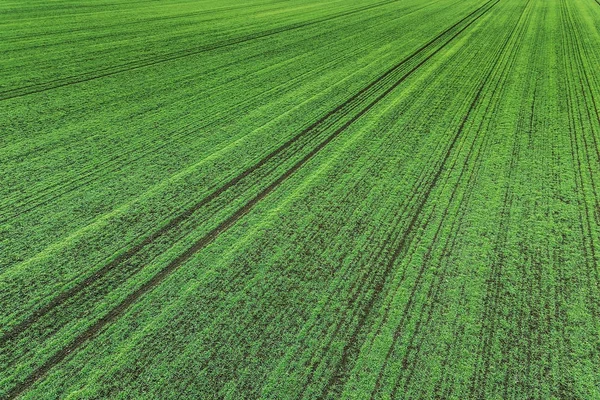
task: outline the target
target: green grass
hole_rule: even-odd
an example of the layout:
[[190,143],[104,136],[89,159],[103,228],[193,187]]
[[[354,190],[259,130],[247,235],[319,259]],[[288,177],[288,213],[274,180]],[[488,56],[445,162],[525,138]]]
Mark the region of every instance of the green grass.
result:
[[594,0],[444,0],[268,1],[190,0],[144,1],[0,1],[0,295],[0,398],[49,399],[128,398],[329,399],[600,399],[600,74],[600,3]]

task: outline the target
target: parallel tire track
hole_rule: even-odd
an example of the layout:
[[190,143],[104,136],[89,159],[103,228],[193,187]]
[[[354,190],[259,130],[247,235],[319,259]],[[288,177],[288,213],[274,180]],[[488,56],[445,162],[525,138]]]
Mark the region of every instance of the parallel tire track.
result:
[[[288,140],[252,166],[233,178],[206,197],[190,206],[180,214],[170,220],[158,230],[145,237],[142,241],[133,246],[128,250],[118,256],[91,275],[70,289],[60,294],[46,305],[36,310],[32,315],[3,335],[0,343],[10,339],[26,330],[31,324],[52,309],[60,305],[66,300],[87,287],[96,280],[125,261],[131,258],[149,244],[177,227],[195,212],[217,198],[222,194],[232,188],[288,149],[302,138],[313,133],[324,125],[330,124],[332,119],[339,118],[338,114],[346,112],[346,108],[354,109],[358,104],[362,97],[368,96],[370,91],[390,77],[408,63],[417,57],[484,7],[482,6],[441,33],[400,62],[388,70],[378,78],[362,89],[346,101],[332,110],[298,134]],[[433,56],[433,52],[409,72],[404,79],[426,61]],[[467,28],[474,20],[453,35],[443,46]],[[392,90],[395,86],[385,91],[376,101],[379,101]],[[486,5],[492,3],[499,0],[491,0]],[[369,105],[369,109],[375,104]],[[396,86],[402,82],[398,81]],[[354,117],[352,122],[358,118]]]
[[[271,193],[348,127],[377,104],[423,64],[499,2],[499,0],[490,0],[439,34],[357,93],[314,123],[308,128],[286,142],[262,159],[256,164],[228,182],[210,195],[169,222],[165,227],[144,239],[143,244],[148,244],[167,231],[175,227],[203,205],[214,199],[288,148],[302,137],[326,124],[346,108],[356,108],[362,97],[372,96],[376,97],[315,147],[278,178],[250,200],[241,208],[199,240],[128,296],[120,303],[51,357],[6,394],[8,398],[15,398],[44,376],[55,366],[77,350],[125,312],[128,308],[146,293],[150,291],[199,251],[208,245],[250,211],[260,201]],[[111,262],[71,289],[62,293],[41,309],[9,332],[5,337],[12,337],[26,330],[34,321],[78,292],[119,264]],[[119,262],[131,257],[144,246],[138,245],[118,257]],[[377,96],[377,85],[385,83],[388,78],[396,80]],[[417,64],[400,77],[394,77],[411,60]],[[449,157],[453,143],[459,138],[457,134],[445,158]],[[441,175],[441,168],[433,179]],[[416,218],[413,218],[412,225],[416,224]],[[422,55],[431,49],[430,54]]]

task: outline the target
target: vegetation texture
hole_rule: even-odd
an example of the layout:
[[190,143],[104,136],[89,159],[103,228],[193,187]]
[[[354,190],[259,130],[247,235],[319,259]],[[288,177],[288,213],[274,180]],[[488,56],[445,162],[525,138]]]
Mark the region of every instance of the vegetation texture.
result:
[[600,399],[600,3],[596,0],[162,0],[0,0],[0,399],[196,398],[201,399]]

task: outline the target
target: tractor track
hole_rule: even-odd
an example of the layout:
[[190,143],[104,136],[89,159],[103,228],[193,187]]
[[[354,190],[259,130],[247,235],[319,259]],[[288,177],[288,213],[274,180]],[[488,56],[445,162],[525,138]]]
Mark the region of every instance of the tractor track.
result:
[[[408,314],[408,310],[412,305],[426,267],[427,263],[423,262],[419,271],[414,285],[408,300],[402,313],[402,319],[394,334],[394,339],[398,340]],[[488,71],[479,88],[470,106],[465,119],[459,129],[457,136],[459,136],[471,114],[477,108],[479,101],[487,85],[495,71],[498,64],[494,64]],[[378,391],[383,374],[385,370],[385,366],[389,361],[395,347],[392,344],[385,358],[384,365],[381,369],[374,389],[371,395],[372,400]],[[520,25],[520,17],[498,52],[498,60],[504,55],[513,36]],[[485,121],[484,116],[489,114],[489,107],[492,107],[494,95],[492,93],[491,99],[483,115],[478,132],[482,131],[481,126]],[[508,62],[500,73],[500,79],[502,79],[503,72],[508,69]],[[501,82],[497,82],[493,90],[495,94]],[[398,386],[396,383],[393,390],[393,395],[397,392]],[[472,147],[467,155],[467,159],[471,157]],[[439,229],[434,236],[437,237],[439,233]],[[432,243],[437,241],[435,237]],[[426,254],[425,260],[429,259]],[[524,10],[528,7],[525,5]],[[453,195],[456,193],[454,189]]]
[[[347,128],[377,104],[422,65],[499,2],[499,0],[490,0],[436,36],[354,95],[303,131],[286,142],[265,157],[261,161],[234,178],[192,207],[169,222],[165,227],[146,238],[142,243],[149,244],[159,236],[189,217],[193,212],[214,199],[291,146],[302,137],[326,124],[346,108],[355,109],[360,103],[362,97],[375,96],[376,97],[297,162],[277,179],[261,191],[242,207],[195,243],[123,300],[123,301],[94,323],[67,345],[53,355],[7,393],[8,399],[16,397],[44,376],[55,366],[77,350],[125,312],[133,304],[146,293],[150,291],[199,251],[215,240],[219,235],[227,230],[252,209],[255,205],[272,192]],[[79,291],[117,265],[113,261],[68,291],[56,297],[42,312],[38,312],[17,330],[12,330],[6,337],[11,337],[26,330],[34,321]],[[377,95],[379,84],[385,85],[387,78],[394,80],[394,74],[402,71],[402,67],[413,60],[418,63],[398,78],[387,88]],[[137,246],[118,257],[119,263],[131,257],[143,247]],[[432,52],[419,61],[414,60],[433,46]],[[451,37],[435,48],[436,44],[449,35]],[[413,217],[413,225],[417,220]]]

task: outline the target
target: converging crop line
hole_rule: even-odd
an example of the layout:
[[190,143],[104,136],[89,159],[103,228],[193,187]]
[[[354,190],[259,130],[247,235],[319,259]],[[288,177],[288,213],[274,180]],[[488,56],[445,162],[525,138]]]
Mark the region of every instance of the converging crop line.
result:
[[[600,279],[597,266],[596,247],[594,237],[594,230],[593,223],[598,223],[598,213],[593,209],[600,210],[600,206],[597,189],[594,178],[595,172],[591,166],[593,162],[590,158],[590,152],[596,153],[596,161],[600,161],[600,156],[594,128],[590,126],[593,147],[595,151],[591,150],[584,129],[580,134],[576,134],[577,129],[573,113],[576,109],[581,130],[584,125],[585,117],[582,110],[586,110],[587,120],[591,123],[594,119],[589,109],[594,108],[596,118],[598,118],[598,111],[593,93],[592,85],[586,71],[584,57],[587,53],[578,36],[579,27],[568,8],[567,3],[562,1],[561,15],[566,26],[571,28],[564,29],[568,36],[562,38],[569,44],[563,48],[571,50],[574,57],[564,57],[571,62],[571,70],[577,72],[579,86],[581,91],[579,99],[584,102],[584,107],[577,107],[576,102],[578,98],[567,90],[567,104],[569,105],[570,125],[572,153],[577,166],[576,171],[577,182],[575,187],[578,194],[580,229],[583,241],[583,251],[585,255],[586,275],[590,288],[599,286]],[[598,321],[600,317],[598,311],[599,300],[589,291],[587,295],[589,303],[595,305],[589,308],[593,316],[594,334],[598,339]],[[594,201],[594,206],[590,207],[585,192],[587,186],[592,190],[590,201]],[[589,184],[587,185],[584,180],[584,168],[589,173]],[[595,346],[593,351],[597,359],[600,355]],[[592,282],[591,271],[593,271],[595,283]],[[582,159],[587,165],[583,168]],[[572,82],[575,83],[574,76]]]
[[[383,275],[384,279],[376,283],[375,293],[380,293],[385,285],[386,279],[390,274],[394,264],[404,249],[408,238],[415,227],[421,212],[429,195],[442,172],[444,165],[452,151],[453,148],[458,139],[459,133],[453,139],[442,161],[438,170],[433,177],[420,200],[410,221],[404,235],[395,250],[390,260],[386,265]],[[377,296],[372,296],[369,300],[359,318],[359,322],[351,337],[347,342],[342,351],[342,357],[335,370],[340,370],[349,360],[349,351],[351,347],[357,339],[359,333],[374,305]],[[447,45],[448,43],[481,17],[501,0],[491,0],[476,10],[460,21],[456,25],[464,21],[489,5],[487,9],[467,23],[464,27],[439,48],[436,52]],[[333,373],[329,381],[322,390],[321,398],[333,384],[337,378],[337,373]],[[469,117],[465,117],[462,121],[459,134],[466,121]]]
[[[321,392],[320,398],[323,398],[331,387],[339,384],[340,372],[349,361],[349,350],[354,344],[357,335],[364,325],[365,320],[368,316],[370,311],[373,307],[376,295],[368,301],[367,309],[360,312],[360,316],[358,317],[359,321],[356,328],[353,332],[352,338],[344,348],[341,361],[334,367],[335,372],[331,376],[329,382],[326,384]],[[392,257],[391,263],[387,264],[389,268],[393,264],[393,260],[398,258],[399,256],[398,250],[404,247],[410,240],[408,238],[416,225],[416,218],[413,218],[408,229],[404,232],[401,240],[404,244],[399,247],[397,246],[396,251]],[[384,282],[390,270],[386,268],[383,274],[383,281],[377,281],[375,292],[381,292]],[[341,324],[336,327],[335,332],[330,339],[328,348],[341,326]],[[469,23],[465,28],[479,18],[489,10],[489,8],[485,11],[474,20]],[[312,379],[312,374],[309,377],[309,384]],[[355,315],[353,311],[351,319],[353,319]],[[351,303],[354,303],[356,300],[352,298]],[[426,201],[428,194],[426,194],[424,202]],[[395,241],[396,240],[391,238],[387,240]],[[450,42],[456,35],[449,39]],[[416,215],[421,214],[418,210]],[[309,385],[305,384],[305,389]],[[362,282],[359,286],[363,286]],[[313,366],[313,374],[315,368]],[[449,43],[447,42],[442,47]]]
[[[141,151],[134,147],[122,153],[120,153],[101,164],[87,170],[83,173],[70,180],[60,181],[46,187],[43,191],[35,193],[21,199],[21,203],[16,206],[11,203],[11,210],[0,215],[0,224],[4,223],[17,216],[43,206],[96,180],[98,175],[106,175],[111,172],[115,171],[122,167],[123,160],[131,163],[149,156],[167,147],[170,142],[165,142],[154,149],[149,146]],[[194,128],[194,130],[205,129],[215,124],[230,118],[232,114],[251,103],[251,99],[246,99],[222,110],[218,113],[219,117],[213,121],[204,123],[199,126]],[[319,70],[315,69],[298,75],[298,76],[284,83],[264,91],[260,96],[279,90],[283,90],[287,85]],[[183,139],[187,139],[190,134],[191,126],[187,126],[181,132],[177,132],[169,137],[169,141]],[[337,58],[319,67],[321,68],[339,60]],[[137,153],[135,157],[129,159],[128,156]],[[24,207],[19,210],[18,207]]]
[[[145,148],[141,151],[134,147],[116,155],[99,165],[88,169],[74,178],[54,183],[35,193],[21,198],[19,204],[10,204],[10,210],[0,213],[0,224],[7,222],[11,219],[50,203],[83,187],[90,182],[97,180],[99,175],[105,178],[107,173],[113,172],[121,168],[124,160],[130,163],[152,155],[156,152],[166,147],[170,144],[166,142],[156,148]],[[193,129],[201,129],[209,127],[218,122],[224,121],[231,117],[232,113],[249,104],[257,98],[243,100],[224,110],[220,110],[216,115],[221,116],[214,121],[207,122]],[[277,90],[281,90],[290,84],[298,81],[305,75],[313,75],[327,66],[339,61],[343,57],[339,56],[315,69],[304,72],[296,77],[277,86],[269,89],[260,94],[260,97]],[[191,127],[170,136],[169,142],[176,138],[186,140],[189,136]],[[436,3],[434,2],[412,9],[408,12],[403,14],[404,17]],[[139,153],[131,159],[126,157],[135,153]],[[360,52],[360,48],[356,48],[356,53]],[[235,61],[226,65],[235,65]],[[23,154],[18,157],[24,157],[27,155]],[[211,70],[218,70],[220,66]],[[0,210],[6,207],[0,206]]]
[[[470,105],[466,115],[462,121],[455,137],[438,171],[431,186],[428,186],[427,190],[430,191],[438,180],[444,165],[447,161],[458,138],[464,129],[466,124],[473,112],[479,104],[482,95],[494,71],[496,70],[497,64],[493,64],[484,77]],[[394,338],[396,341],[399,337],[409,309],[414,301],[414,297],[421,280],[427,263],[423,263],[418,274],[407,303],[402,313],[402,318],[394,333]],[[392,344],[388,350],[384,363],[384,367],[380,369],[376,384],[370,396],[373,400],[380,387],[384,372],[393,352],[394,348]],[[513,28],[513,31],[507,37],[499,51],[497,57],[498,59],[505,53],[507,46],[520,24],[520,18]],[[398,381],[394,386],[392,396],[393,398],[398,389]],[[419,213],[425,202],[426,198],[419,206],[419,212],[414,215],[418,217]],[[498,83],[494,89],[494,91],[499,87]],[[436,230],[436,235],[439,233]]]
[[[503,265],[505,256],[501,250],[506,241],[508,230],[506,226],[509,217],[513,199],[511,183],[511,177],[514,173],[519,148],[517,140],[514,145],[509,163],[509,177],[507,186],[504,194],[500,216],[499,234],[494,247],[494,253],[497,257],[492,264],[490,275],[486,283],[487,289],[484,304],[484,311],[481,318],[482,328],[479,335],[479,341],[482,347],[480,367],[475,369],[474,376],[471,381],[470,392],[471,397],[478,398],[484,394],[489,370],[489,352],[490,348],[489,343],[494,328],[489,328],[495,324],[495,315],[500,289],[499,281],[500,267]],[[517,27],[521,27],[521,34],[525,27],[526,22],[519,23],[529,4],[524,7],[523,12],[513,32],[513,35]],[[491,320],[490,325],[484,322]]]
[[[215,8],[192,12],[188,12],[181,14],[161,16],[138,20],[124,21],[119,21],[115,23],[96,26],[87,26],[79,28],[69,28],[61,30],[53,30],[51,35],[88,31],[91,29],[104,28],[102,29],[117,27],[146,24],[150,22],[162,21],[188,18],[194,16],[206,15],[226,11],[231,11],[239,9],[246,9],[264,6],[264,4],[259,3],[251,5],[245,4],[233,6]],[[38,34],[29,34],[31,35],[13,36],[7,36],[7,41],[11,41],[14,42],[20,40],[36,38]],[[128,5],[134,4],[137,2],[128,2]],[[210,20],[202,20],[202,22],[212,21]],[[276,10],[283,7],[273,8]],[[142,3],[141,1],[136,3]]]
[[[167,231],[176,226],[203,205],[212,200],[290,146],[301,137],[314,130],[347,106],[355,108],[354,102],[359,101],[362,95],[367,95],[370,89],[375,88],[403,66],[449,34],[452,35],[384,91],[298,161],[294,165],[237,211],[195,243],[132,293],[114,308],[98,320],[85,331],[51,357],[47,361],[6,394],[8,398],[15,398],[44,376],[51,369],[95,336],[105,327],[120,316],[134,303],[146,293],[150,291],[196,253],[208,245],[245,215],[261,200],[266,197],[319,152],[323,148],[359,118],[366,113],[403,82],[409,76],[501,0],[490,0],[439,34],[399,63],[394,66],[364,88],[299,134],[292,138],[272,152],[255,165],[236,177],[188,210],[169,222],[166,226],[146,238],[142,243],[148,244]],[[114,261],[105,266],[73,288],[60,295],[45,307],[10,331],[4,338],[9,338],[22,332],[40,317],[116,266]],[[129,258],[144,246],[138,245],[118,257],[119,262]],[[477,15],[480,10],[485,11]],[[459,27],[455,33],[451,32]]]
[[[492,91],[491,99],[496,99],[502,97],[503,85],[507,75],[508,71],[512,70],[516,60],[516,49],[508,54],[510,61],[506,62]],[[413,303],[416,295],[418,284],[422,277],[435,245],[438,241],[443,224],[440,222],[423,261],[408,302]],[[444,270],[436,285],[431,284],[427,297],[433,299],[428,311],[426,324],[431,320],[435,300],[439,291],[439,283],[443,280]],[[466,160],[470,160],[478,137],[480,132],[484,132],[489,129],[491,119],[486,122],[483,117],[476,130],[477,134],[468,152]],[[467,203],[472,191],[471,183],[475,178],[475,171],[478,168],[474,167],[466,183],[468,191],[459,202],[458,209],[462,208]],[[411,307],[408,303],[404,310],[401,322],[397,327],[394,337],[399,338],[402,330],[406,325],[406,320]],[[480,145],[477,153],[474,157],[473,164],[478,165],[482,155],[482,148],[487,148],[490,135],[485,135],[484,144]],[[499,104],[490,99],[482,116],[494,114]],[[508,35],[506,43],[499,52],[498,58],[507,53],[507,45],[520,25],[518,20],[512,33]],[[407,349],[411,349],[422,321],[421,313]],[[406,389],[415,371],[414,363],[407,368],[411,371],[403,385],[403,389]],[[456,241],[456,236],[452,236],[452,245],[447,241],[442,252],[448,254],[448,247],[453,246]],[[447,204],[450,205],[455,197],[459,186],[455,185]],[[395,398],[400,386],[400,379],[394,386],[391,398]],[[461,214],[452,225],[461,226],[465,214]],[[407,350],[402,361],[403,366],[407,364],[411,352]],[[449,211],[448,205],[444,210],[441,221],[445,221]],[[457,181],[461,183],[466,169],[463,168]],[[418,355],[422,341],[417,344],[415,351]],[[513,148],[513,157],[511,161],[516,159],[516,150]],[[515,47],[519,48],[522,42],[518,41]],[[488,76],[483,82],[488,82],[492,76]],[[515,149],[518,149],[518,140],[516,143]],[[498,61],[495,65],[501,65]]]

